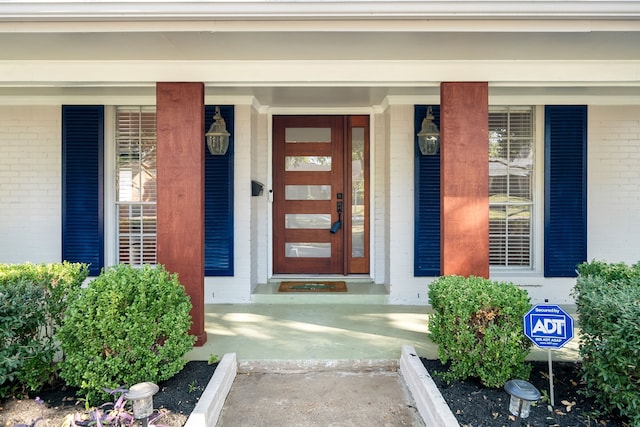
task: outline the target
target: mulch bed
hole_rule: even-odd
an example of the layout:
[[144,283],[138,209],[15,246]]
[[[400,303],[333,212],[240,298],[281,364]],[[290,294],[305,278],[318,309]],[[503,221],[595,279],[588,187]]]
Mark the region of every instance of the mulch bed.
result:
[[[529,417],[521,421],[521,425],[534,427],[545,426],[589,426],[626,427],[631,426],[623,419],[614,415],[601,415],[592,399],[586,398],[582,393],[586,388],[581,381],[580,364],[567,362],[553,362],[554,388],[554,407],[549,411],[549,391],[548,362],[530,362],[533,366],[529,382],[541,392],[542,397],[536,406],[532,407]],[[438,373],[446,371],[446,367],[438,360],[421,359],[423,364],[430,374],[461,426],[466,427],[498,427],[515,425],[517,420],[508,412],[509,396],[502,388],[492,389],[482,386],[478,380],[470,379],[463,381],[454,381],[448,385],[440,379]]]
[[[160,390],[153,398],[154,407],[164,415],[155,424],[171,427],[179,427],[184,425],[189,415],[194,409],[216,368],[218,363],[209,365],[206,361],[191,361],[176,375],[169,380],[159,383]],[[44,401],[44,405],[40,405],[34,401],[36,395],[29,398],[0,400],[0,427],[12,427],[16,424],[23,423],[30,425],[35,420],[40,417],[45,421],[38,422],[34,427],[54,426],[61,426],[65,416],[69,414],[84,413],[84,404],[76,398],[76,389],[59,384],[43,391],[37,395]]]

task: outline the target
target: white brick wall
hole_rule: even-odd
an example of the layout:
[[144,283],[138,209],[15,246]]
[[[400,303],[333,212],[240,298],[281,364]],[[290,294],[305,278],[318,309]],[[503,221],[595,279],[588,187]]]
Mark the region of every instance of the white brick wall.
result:
[[640,106],[593,106],[588,109],[589,124],[588,135],[589,139],[588,148],[589,159],[588,168],[588,259],[601,259],[613,262],[624,262],[631,264],[640,261]]
[[[58,262],[61,257],[61,106],[0,106],[0,263]],[[590,106],[589,110],[588,175],[588,258],[634,263],[640,260],[640,130],[640,106]],[[413,277],[413,105],[392,105],[375,116],[375,140],[372,148],[375,152],[372,177],[375,181],[374,194],[375,259],[373,272],[377,282],[390,284],[390,301],[394,303],[425,304],[429,278]],[[236,109],[237,124],[236,173],[236,278],[207,278],[205,301],[249,301],[252,282],[266,280],[269,256],[268,195],[252,199],[249,191],[250,179],[259,179],[268,185],[268,115],[255,113],[248,105]],[[507,280],[527,287],[534,303],[548,299],[555,303],[570,303],[574,279],[545,279],[538,274],[500,275],[499,280]],[[247,261],[255,256],[259,258],[257,263]],[[253,132],[241,130],[258,126]]]
[[389,273],[392,299],[403,298],[401,290],[407,283],[409,278],[413,276],[413,225],[414,199],[413,128],[413,105],[394,105],[389,108],[390,112],[389,171],[389,191],[388,195],[389,201]]
[[371,198],[373,202],[371,207],[373,214],[373,222],[374,238],[372,254],[374,258],[372,273],[376,283],[381,284],[389,283],[388,271],[388,205],[386,201],[388,179],[388,145],[389,137],[388,126],[388,108],[384,113],[375,115],[374,126],[376,127],[369,132],[372,136],[370,147],[372,162],[370,166],[370,178],[373,182]]
[[29,261],[35,263],[60,261],[61,257],[61,110],[59,106],[0,106],[0,263],[20,263]]

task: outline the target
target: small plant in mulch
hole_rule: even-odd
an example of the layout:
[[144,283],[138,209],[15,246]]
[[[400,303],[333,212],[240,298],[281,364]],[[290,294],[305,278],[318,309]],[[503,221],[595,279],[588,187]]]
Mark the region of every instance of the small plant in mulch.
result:
[[[100,427],[133,427],[136,421],[134,417],[126,406],[127,401],[126,398],[127,389],[123,387],[119,387],[113,390],[105,388],[104,391],[114,397],[112,402],[107,402],[97,407],[87,409],[87,412],[83,414],[77,413],[72,417],[67,418],[70,427],[91,427],[95,426]],[[160,411],[155,411],[147,420],[151,426],[166,427],[155,423],[165,414]]]

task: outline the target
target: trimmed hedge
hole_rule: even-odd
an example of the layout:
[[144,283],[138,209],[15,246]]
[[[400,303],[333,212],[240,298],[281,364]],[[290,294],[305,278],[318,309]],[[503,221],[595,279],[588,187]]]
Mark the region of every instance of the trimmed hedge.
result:
[[438,356],[442,363],[450,362],[450,368],[441,377],[446,381],[463,380],[469,377],[477,377],[487,387],[502,387],[506,381],[514,378],[529,379],[531,367],[524,361],[533,343],[523,333],[523,317],[531,307],[528,293],[511,283],[498,282],[478,277],[442,276],[429,285],[429,299],[435,313],[429,317],[430,338],[438,345]]
[[623,263],[608,263],[599,261],[581,264],[578,268],[579,275],[574,291],[580,322],[580,354],[582,358],[583,379],[586,383],[589,393],[606,412],[618,412],[630,419],[632,425],[640,425],[640,262],[630,267]]
[[189,297],[175,275],[171,275],[161,266],[132,267],[127,265],[119,265],[108,269],[79,292],[76,298],[70,302],[64,323],[57,336],[64,351],[60,375],[70,385],[80,388],[80,392],[92,403],[108,398],[103,388],[114,389],[122,385],[129,386],[139,382],[149,381],[157,383],[173,376],[181,370],[186,362],[183,357],[192,347],[196,337],[188,334],[191,323],[190,311],[192,307]]
[[53,338],[62,322],[67,301],[81,286],[88,274],[87,266],[83,264],[64,263],[38,264],[29,263],[16,265],[0,264],[0,342],[0,397],[39,391],[43,385],[54,380],[57,374],[56,357],[60,357],[58,344]]

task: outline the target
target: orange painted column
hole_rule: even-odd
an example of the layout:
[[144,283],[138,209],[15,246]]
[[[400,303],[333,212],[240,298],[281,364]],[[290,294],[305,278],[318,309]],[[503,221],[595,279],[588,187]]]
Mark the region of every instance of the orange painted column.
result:
[[200,83],[156,83],[157,121],[157,253],[158,263],[164,265],[169,272],[178,274],[179,281],[184,286],[193,306],[191,313],[193,322],[190,333],[197,337],[196,345],[203,345],[207,338],[204,326],[204,85]]
[[488,187],[488,83],[444,82],[441,86],[440,128],[441,136],[441,269],[442,275],[452,275],[489,277],[489,212]]

